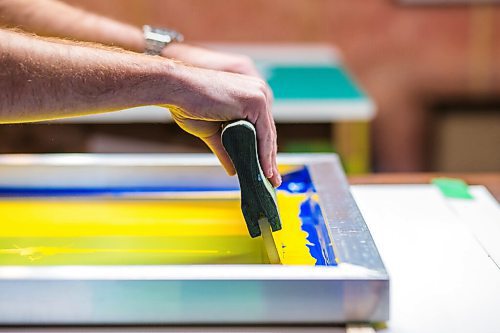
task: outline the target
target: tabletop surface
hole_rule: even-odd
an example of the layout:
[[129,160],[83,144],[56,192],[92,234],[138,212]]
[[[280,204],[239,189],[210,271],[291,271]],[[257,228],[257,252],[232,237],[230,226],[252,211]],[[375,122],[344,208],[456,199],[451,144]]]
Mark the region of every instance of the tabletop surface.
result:
[[391,281],[391,318],[384,333],[437,332],[487,332],[496,333],[500,331],[500,318],[497,314],[500,303],[500,243],[500,207],[484,186],[469,186],[473,199],[451,199],[444,196],[436,186],[422,184],[406,185],[396,184],[392,185],[353,185],[351,190],[370,230],[388,271]]
[[351,185],[370,184],[430,184],[432,179],[440,177],[446,177],[460,179],[472,185],[484,185],[495,198],[500,203],[500,172],[496,173],[384,173],[364,175],[358,175],[349,177],[349,182]]

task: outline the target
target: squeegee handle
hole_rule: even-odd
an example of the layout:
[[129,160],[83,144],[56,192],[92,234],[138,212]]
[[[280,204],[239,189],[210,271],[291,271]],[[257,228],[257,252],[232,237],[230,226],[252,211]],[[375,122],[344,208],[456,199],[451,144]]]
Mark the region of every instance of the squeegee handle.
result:
[[273,232],[281,229],[281,224],[276,201],[276,195],[275,190],[269,181],[265,176],[260,165],[258,157],[256,131],[253,124],[245,120],[238,120],[226,124],[223,129],[222,134],[222,142],[236,170],[241,190],[241,208],[251,237],[256,237],[261,235],[261,231],[259,225],[259,219],[267,218]]

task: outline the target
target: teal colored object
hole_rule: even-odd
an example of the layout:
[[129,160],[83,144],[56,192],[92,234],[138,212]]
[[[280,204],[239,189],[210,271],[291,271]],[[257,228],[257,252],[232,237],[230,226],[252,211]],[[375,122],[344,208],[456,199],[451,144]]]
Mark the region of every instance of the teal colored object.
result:
[[269,69],[268,76],[268,82],[272,89],[276,99],[345,99],[349,100],[366,98],[364,94],[356,85],[342,67],[320,65],[303,65],[299,66],[274,66]]
[[444,196],[449,198],[464,199],[473,199],[474,197],[470,194],[468,186],[464,181],[460,179],[446,178],[433,178],[432,183],[438,187]]

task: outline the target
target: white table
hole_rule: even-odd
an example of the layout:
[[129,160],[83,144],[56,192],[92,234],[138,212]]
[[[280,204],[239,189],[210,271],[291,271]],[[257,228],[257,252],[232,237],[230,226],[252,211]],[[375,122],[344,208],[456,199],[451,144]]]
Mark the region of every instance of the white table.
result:
[[385,332],[404,333],[418,332],[435,333],[449,332],[460,333],[470,332],[495,333],[500,332],[500,223],[500,207],[483,186],[470,187],[475,200],[446,199],[434,185],[361,185],[352,187],[352,191],[374,238],[391,279],[391,319]]

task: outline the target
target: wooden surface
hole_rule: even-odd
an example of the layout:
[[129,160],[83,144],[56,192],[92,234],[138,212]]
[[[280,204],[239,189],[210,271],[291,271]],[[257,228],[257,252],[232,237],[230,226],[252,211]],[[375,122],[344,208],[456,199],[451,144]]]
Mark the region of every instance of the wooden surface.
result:
[[470,185],[482,185],[486,186],[496,199],[496,200],[500,202],[500,172],[497,173],[469,173],[453,174],[431,173],[387,173],[364,175],[358,176],[358,175],[349,177],[349,181],[351,185],[362,184],[421,184],[430,183],[433,178],[440,177],[460,178]]

